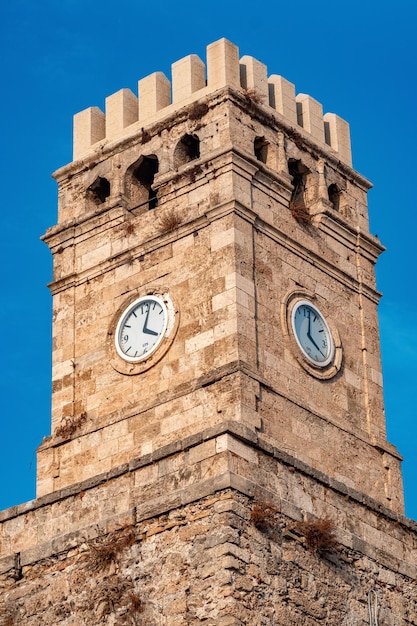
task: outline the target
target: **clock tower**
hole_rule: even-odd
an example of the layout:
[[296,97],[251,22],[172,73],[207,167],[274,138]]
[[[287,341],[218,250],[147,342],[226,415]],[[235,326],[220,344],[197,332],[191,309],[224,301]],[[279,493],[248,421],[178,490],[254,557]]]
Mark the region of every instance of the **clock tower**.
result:
[[[307,94],[296,94],[294,85],[251,56],[242,56],[232,42],[222,39],[208,46],[206,64],[193,54],[172,64],[172,82],[158,72],[139,80],[138,97],[126,88],[106,98],[105,112],[94,106],[74,116],[74,161],[54,173],[59,187],[58,222],[43,236],[53,255],[53,359],[52,432],[38,449],[37,501],[3,520],[10,551],[19,555],[4,614],[12,609],[27,624],[200,624],[229,626],[278,624],[364,624],[383,615],[385,624],[410,623],[415,595],[409,581],[416,578],[416,526],[403,518],[403,500],[399,453],[386,441],[374,266],[383,246],[369,231],[366,195],[371,183],[352,168],[349,125]],[[29,583],[21,574],[35,569],[44,586],[34,591],[44,603],[40,614],[14,591]]]
[[160,72],[139,81],[139,100],[126,88],[107,98],[105,114],[93,107],[74,116],[74,162],[55,173],[59,186],[59,220],[44,237],[54,255],[54,311],[52,436],[38,452],[38,496],[97,475],[187,437],[199,437],[209,428],[243,428],[249,435],[370,496],[397,512],[403,511],[399,455],[386,441],[377,320],[378,293],[375,287],[374,264],[383,247],[368,231],[366,192],[371,184],[352,169],[348,124],[333,114],[323,115],[321,105],[306,94],[296,96],[293,85],[278,75],[267,76],[266,66],[251,57],[238,58],[237,48],[223,39],[207,48],[207,82],[203,64],[194,54],[172,65],[172,104],[169,100],[170,84]]

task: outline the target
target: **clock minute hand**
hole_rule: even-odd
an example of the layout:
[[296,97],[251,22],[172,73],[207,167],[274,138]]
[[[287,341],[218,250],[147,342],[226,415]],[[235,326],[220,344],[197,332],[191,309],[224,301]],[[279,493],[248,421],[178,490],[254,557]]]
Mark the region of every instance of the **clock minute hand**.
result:
[[142,331],[145,335],[146,334],[157,336],[158,334],[159,333],[152,330],[147,328],[147,324],[150,312],[150,304],[148,307],[147,313]]
[[324,356],[325,356],[313,338],[310,332],[311,324],[311,312],[309,311],[308,319],[308,323],[307,336],[308,338],[313,344],[320,353],[321,354]]

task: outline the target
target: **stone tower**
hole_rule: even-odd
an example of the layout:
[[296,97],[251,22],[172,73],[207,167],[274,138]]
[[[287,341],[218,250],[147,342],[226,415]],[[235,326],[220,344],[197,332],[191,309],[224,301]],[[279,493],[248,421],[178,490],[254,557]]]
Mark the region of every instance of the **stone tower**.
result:
[[348,124],[305,93],[296,95],[294,86],[250,56],[240,58],[236,46],[224,39],[208,45],[206,65],[194,54],[172,64],[172,82],[158,72],[139,81],[139,98],[125,88],[106,99],[105,113],[93,107],[74,116],[74,161],[54,174],[59,186],[58,223],[43,236],[54,257],[52,433],[38,449],[37,500],[1,513],[0,625],[99,624],[185,625],[348,624],[416,624],[416,525],[404,518],[399,454],[386,440],[382,390],[374,265],[383,247],[369,232],[366,194],[371,184],[352,168]]

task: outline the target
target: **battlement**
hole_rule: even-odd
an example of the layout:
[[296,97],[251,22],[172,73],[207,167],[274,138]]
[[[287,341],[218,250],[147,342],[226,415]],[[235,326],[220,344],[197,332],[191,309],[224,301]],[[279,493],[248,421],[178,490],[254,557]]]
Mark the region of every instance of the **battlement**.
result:
[[223,87],[228,86],[254,96],[264,108],[273,110],[284,118],[286,123],[295,128],[303,128],[315,142],[329,146],[335,151],[342,162],[351,166],[350,132],[348,123],[333,113],[323,114],[322,105],[307,94],[295,94],[295,86],[281,76],[273,74],[268,77],[267,68],[263,63],[250,56],[243,56],[239,61],[239,51],[237,46],[223,38],[207,46],[206,66],[197,55],[192,54],[172,64],[171,83],[162,72],[156,72],[139,80],[138,87],[139,98],[130,89],[122,89],[106,98],[104,114],[98,107],[91,107],[74,115],[74,133],[73,156],[74,160],[82,158],[93,152],[97,144],[129,136],[148,124]]

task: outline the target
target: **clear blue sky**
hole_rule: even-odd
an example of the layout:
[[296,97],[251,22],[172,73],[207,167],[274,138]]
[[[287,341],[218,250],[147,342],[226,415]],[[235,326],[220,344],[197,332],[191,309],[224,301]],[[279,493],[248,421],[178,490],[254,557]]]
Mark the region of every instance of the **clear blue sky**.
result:
[[336,113],[350,122],[354,167],[375,184],[369,195],[371,232],[377,234],[387,249],[377,265],[378,288],[385,294],[379,306],[388,436],[405,458],[403,466],[407,515],[417,520],[417,417],[416,412],[417,331],[417,301],[415,236],[417,224],[415,157],[417,135],[416,114],[417,4],[415,0],[388,2],[351,0],[347,2],[299,0],[295,3],[267,0],[262,3],[212,0],[208,3],[89,0],[12,0],[3,6],[0,27],[2,95],[0,100],[1,184],[1,269],[0,316],[2,332],[0,454],[0,509],[34,498],[36,448],[50,431],[51,301],[46,284],[51,278],[51,259],[47,247],[38,239],[56,220],[56,185],[49,174],[71,160],[72,115],[91,105],[104,106],[104,98],[125,86],[136,92],[137,80],[157,70],[169,76],[171,63],[193,52],[204,60],[206,45],[224,36],[239,46],[241,55],[249,54],[267,64],[269,73],[281,74],[296,85],[297,92],[307,93],[323,104],[324,110]]

